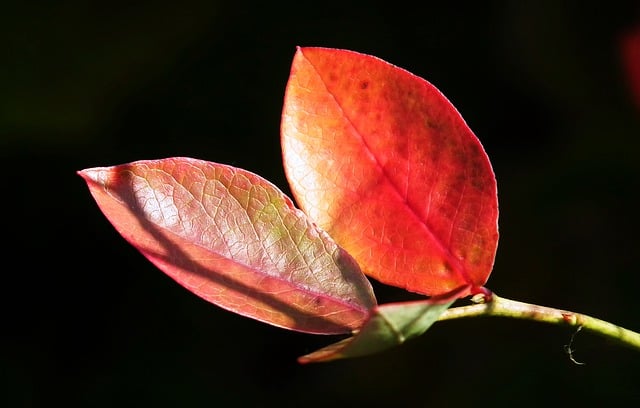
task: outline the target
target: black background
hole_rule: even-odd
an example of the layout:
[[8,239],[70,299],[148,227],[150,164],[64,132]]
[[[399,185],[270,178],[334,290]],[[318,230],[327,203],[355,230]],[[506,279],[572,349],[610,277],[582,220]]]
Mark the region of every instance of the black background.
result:
[[[577,366],[563,350],[573,332],[568,328],[495,317],[438,323],[423,336],[396,349],[370,357],[317,365],[298,365],[296,358],[337,339],[285,331],[226,312],[192,295],[154,267],[120,237],[97,208],[77,169],[173,156],[187,156],[235,165],[260,174],[288,192],[280,157],[279,124],[284,90],[296,45],[345,48],[377,56],[431,81],[450,99],[485,146],[498,178],[501,236],[495,268],[486,286],[504,297],[586,313],[632,329],[640,329],[638,309],[638,203],[640,112],[633,104],[621,68],[618,41],[623,31],[640,22],[640,10],[635,1],[581,2],[422,2],[419,8],[407,2],[328,3],[324,2],[212,2],[192,0],[181,2],[97,3],[70,1],[39,5],[24,3],[3,6],[0,21],[2,50],[0,69],[0,144],[4,257],[1,286],[0,406],[181,406],[386,406],[401,407],[538,406],[550,404],[635,406],[640,402],[640,353],[585,332],[578,333],[573,344]],[[376,285],[379,303],[412,298],[410,294]]]

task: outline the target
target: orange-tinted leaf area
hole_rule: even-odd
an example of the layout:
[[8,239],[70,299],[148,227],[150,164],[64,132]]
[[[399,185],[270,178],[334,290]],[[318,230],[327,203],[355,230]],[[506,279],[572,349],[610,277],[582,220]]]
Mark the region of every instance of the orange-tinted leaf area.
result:
[[225,309],[277,326],[310,333],[334,334],[350,332],[363,324],[375,302],[371,286],[353,259],[323,231],[319,229],[275,186],[253,173],[229,166],[187,158],[169,158],[164,160],[140,161],[117,166],[86,169],[79,172],[86,182],[100,209],[121,235],[161,270],[193,293]]
[[498,240],[498,210],[496,181],[488,158],[481,144],[452,104],[432,85],[425,80],[375,57],[345,50],[322,48],[297,48],[286,90],[281,126],[284,166],[292,191],[301,208],[355,258],[365,273],[381,282],[430,296],[441,295],[463,287],[469,288],[460,295],[465,296],[483,285],[491,274]]

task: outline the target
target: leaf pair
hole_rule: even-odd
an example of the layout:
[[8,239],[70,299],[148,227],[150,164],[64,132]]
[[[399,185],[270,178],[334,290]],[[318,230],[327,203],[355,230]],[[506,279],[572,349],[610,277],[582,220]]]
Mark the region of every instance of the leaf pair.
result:
[[[283,158],[286,174],[301,212],[276,186],[248,171],[221,164],[177,157],[79,171],[104,214],[124,238],[160,269],[195,294],[223,308],[283,328],[318,334],[358,333],[354,337],[300,359],[303,363],[368,354],[400,343],[425,331],[452,302],[477,290],[486,282],[492,269],[498,239],[496,182],[484,149],[451,103],[430,83],[377,58],[345,50],[322,48],[297,48],[286,90],[281,126]],[[377,306],[372,289],[363,273],[379,281],[432,297],[422,302]]]

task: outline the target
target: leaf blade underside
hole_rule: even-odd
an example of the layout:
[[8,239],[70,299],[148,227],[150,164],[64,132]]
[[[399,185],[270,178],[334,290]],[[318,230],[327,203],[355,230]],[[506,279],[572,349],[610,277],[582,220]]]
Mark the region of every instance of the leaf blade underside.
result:
[[318,228],[275,186],[251,172],[225,165],[188,158],[175,157],[166,159],[140,161],[116,166],[91,168],[79,171],[102,212],[122,236],[156,266],[185,288],[204,299],[225,309],[272,325],[303,332],[323,334],[347,333],[359,327],[367,317],[368,311],[376,303],[371,286],[353,259],[324,232]]
[[421,301],[391,303],[380,305],[372,309],[369,318],[360,330],[355,335],[298,358],[299,362],[303,364],[310,363],[327,362],[339,359],[344,359],[365,356],[381,352],[400,345],[409,340],[421,335],[433,325],[438,319],[468,288],[463,287],[444,295]]

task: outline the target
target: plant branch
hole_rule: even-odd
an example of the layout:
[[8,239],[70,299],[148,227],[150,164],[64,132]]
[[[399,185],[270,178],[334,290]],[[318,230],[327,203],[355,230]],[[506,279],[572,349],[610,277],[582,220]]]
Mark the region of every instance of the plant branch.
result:
[[599,319],[579,313],[515,301],[497,296],[490,292],[474,296],[473,301],[477,303],[473,305],[451,308],[447,310],[440,316],[439,321],[471,317],[486,316],[495,316],[515,318],[555,324],[572,326],[589,331],[607,338],[614,339],[624,345],[640,350],[640,333],[632,331]]

